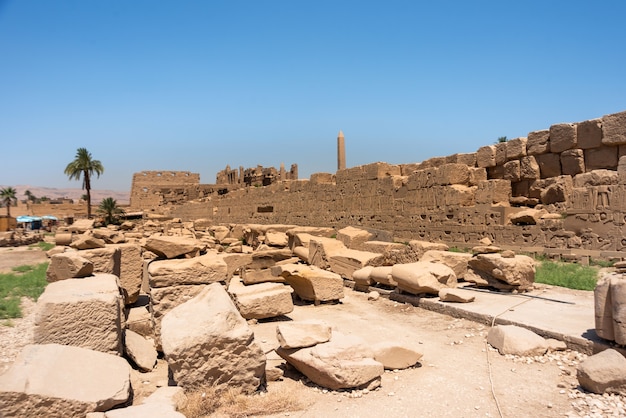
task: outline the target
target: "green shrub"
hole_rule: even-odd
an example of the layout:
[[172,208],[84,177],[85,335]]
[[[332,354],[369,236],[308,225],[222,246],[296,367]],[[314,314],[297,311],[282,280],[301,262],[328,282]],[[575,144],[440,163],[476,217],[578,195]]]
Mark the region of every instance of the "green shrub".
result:
[[572,289],[587,290],[592,290],[596,287],[598,268],[587,266],[583,266],[579,264],[549,261],[545,260],[537,264],[536,271],[535,282],[540,283],[564,287]]
[[46,278],[46,272],[48,263],[44,263],[34,266],[20,266],[13,269],[16,273],[0,274],[0,319],[18,318],[22,316],[20,308],[20,301],[21,297],[27,297],[36,300],[42,294],[47,283]]

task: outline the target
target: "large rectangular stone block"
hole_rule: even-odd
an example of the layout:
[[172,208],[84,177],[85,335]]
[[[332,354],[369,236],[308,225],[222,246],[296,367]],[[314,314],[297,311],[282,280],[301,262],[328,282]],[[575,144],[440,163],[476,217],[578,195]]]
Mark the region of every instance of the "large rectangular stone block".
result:
[[584,121],[577,124],[577,134],[578,148],[587,149],[596,148],[602,146],[602,126],[601,119],[594,119],[592,120]]
[[377,163],[368,164],[363,166],[363,171],[364,179],[369,180],[374,180],[386,177],[393,175],[401,175],[401,171],[400,166],[396,165],[392,165],[387,163],[381,162],[375,162]]
[[476,204],[497,204],[499,203],[508,204],[512,193],[511,188],[511,182],[507,180],[487,180],[478,184],[478,188],[476,192]]
[[469,184],[470,176],[470,172],[468,166],[464,164],[445,164],[439,168],[438,184],[441,185],[460,184],[465,185]]
[[479,148],[476,153],[477,161],[477,166],[484,168],[493,167],[496,165],[495,154],[496,150],[494,145],[490,145],[488,146],[484,146]]
[[607,169],[616,170],[618,162],[618,147],[614,146],[606,146],[598,148],[586,149],[584,151],[585,167],[586,171],[590,171],[598,169]]
[[566,150],[576,148],[577,144],[576,125],[567,123],[551,125],[550,130],[550,151],[554,153],[560,153]]
[[506,156],[507,160],[519,159],[527,155],[527,138],[521,137],[510,140],[506,142]]
[[107,353],[121,355],[123,351],[122,344],[122,331],[124,327],[123,300],[118,284],[118,278],[111,274],[97,273],[91,277],[79,279],[69,279],[51,283],[46,288],[43,294],[38,299],[35,313],[34,340],[35,344],[58,344],[76,346]]
[[602,116],[602,130],[603,132],[602,143],[606,145],[619,145],[626,144],[626,111],[618,113]]
[[527,155],[535,155],[544,154],[550,151],[549,146],[549,140],[550,130],[542,130],[528,133],[527,142]]
[[512,160],[504,163],[504,179],[515,182],[520,180],[520,160]]
[[540,169],[540,175],[542,179],[559,176],[562,174],[561,167],[561,162],[559,154],[551,153],[546,154],[538,155],[537,154],[536,159]]
[[499,143],[495,145],[495,159],[496,165],[503,165],[507,160],[507,144],[508,143],[504,142],[503,143]]
[[529,180],[534,180],[540,178],[540,170],[539,165],[536,160],[535,156],[527,156],[520,159],[520,177],[523,181],[524,179]]
[[574,176],[574,175],[585,172],[585,167],[584,154],[581,149],[572,149],[561,152],[561,162],[562,174]]

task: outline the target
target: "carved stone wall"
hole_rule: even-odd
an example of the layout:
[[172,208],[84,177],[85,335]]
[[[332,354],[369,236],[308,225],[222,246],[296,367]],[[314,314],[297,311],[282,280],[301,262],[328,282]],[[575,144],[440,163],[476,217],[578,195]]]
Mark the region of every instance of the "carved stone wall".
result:
[[194,191],[199,184],[200,180],[199,174],[185,171],[142,171],[133,175],[130,200],[130,207],[134,209],[150,210],[154,210],[165,205],[180,204],[199,197]]
[[[318,173],[311,176],[310,180],[278,182],[264,187],[250,187],[207,196],[198,201],[172,206],[170,214],[184,218],[209,218],[218,223],[278,223],[337,226],[359,225],[390,231],[398,238],[417,239],[471,245],[488,236],[497,245],[598,251],[626,251],[626,111],[587,121],[556,124],[545,130],[530,132],[527,137],[482,147],[473,153],[432,158],[423,162],[398,165],[376,163],[340,170],[334,174]],[[545,210],[546,215],[533,224],[511,224],[510,216],[530,208]]]

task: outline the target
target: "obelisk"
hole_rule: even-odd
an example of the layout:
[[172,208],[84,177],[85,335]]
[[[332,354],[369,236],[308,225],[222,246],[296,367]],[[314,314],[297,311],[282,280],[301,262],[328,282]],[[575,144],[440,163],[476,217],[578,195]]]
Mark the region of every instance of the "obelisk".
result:
[[337,170],[342,170],[346,168],[345,142],[344,135],[340,129],[337,139]]

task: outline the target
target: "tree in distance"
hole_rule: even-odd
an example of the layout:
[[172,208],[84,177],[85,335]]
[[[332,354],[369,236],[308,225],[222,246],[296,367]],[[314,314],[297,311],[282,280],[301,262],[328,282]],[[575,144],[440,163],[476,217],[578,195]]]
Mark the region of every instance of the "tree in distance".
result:
[[64,172],[69,178],[71,180],[83,180],[82,189],[86,190],[87,202],[87,208],[88,218],[91,218],[91,197],[90,193],[91,189],[91,177],[95,174],[99,177],[104,172],[104,168],[102,164],[99,160],[94,160],[86,148],[78,148],[75,159],[66,166]]
[[117,224],[119,221],[119,215],[123,214],[124,210],[117,206],[116,200],[111,197],[107,197],[102,200],[97,210],[98,213],[104,215],[105,221],[105,225],[113,224]]
[[17,192],[15,188],[11,187],[7,187],[0,190],[0,201],[6,208],[7,217],[11,217],[10,208],[12,204],[17,204]]

